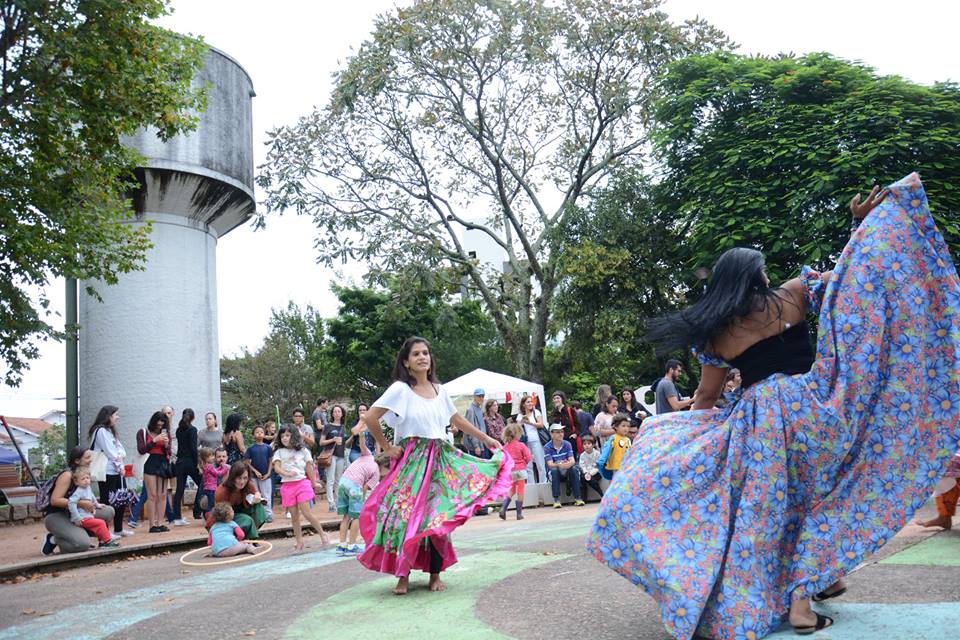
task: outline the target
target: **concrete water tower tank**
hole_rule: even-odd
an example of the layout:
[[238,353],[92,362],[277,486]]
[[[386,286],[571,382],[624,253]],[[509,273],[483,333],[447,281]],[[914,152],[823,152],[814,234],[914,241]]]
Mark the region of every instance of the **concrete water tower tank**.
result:
[[137,217],[129,224],[140,225],[151,220],[153,248],[148,252],[144,271],[123,274],[115,286],[92,283],[104,300],[100,303],[81,291],[79,307],[79,355],[80,443],[87,443],[87,430],[102,405],[111,404],[121,408],[120,430],[130,463],[136,455],[135,432],[146,424],[151,414],[167,403],[175,408],[177,419],[185,406],[197,412],[196,426],[202,430],[204,412],[221,410],[217,306],[216,249],[218,239],[250,218],[255,210],[253,183],[252,100],[254,93],[251,78],[234,59],[212,48],[193,84],[208,87],[208,105],[195,131],[163,143],[151,129],[124,140],[146,157],[145,165],[137,170],[139,188],[132,196]]

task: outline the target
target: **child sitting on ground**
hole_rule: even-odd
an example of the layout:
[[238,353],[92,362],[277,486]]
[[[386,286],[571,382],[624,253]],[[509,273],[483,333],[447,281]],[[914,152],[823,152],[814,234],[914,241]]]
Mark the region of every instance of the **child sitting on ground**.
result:
[[517,520],[523,519],[522,511],[525,492],[525,483],[527,479],[527,468],[532,460],[532,456],[526,445],[519,440],[523,434],[523,427],[512,420],[505,428],[503,433],[504,451],[513,461],[512,471],[511,475],[513,482],[509,493],[501,505],[499,515],[502,520],[506,520],[506,512],[509,507],[512,498],[516,498],[516,508]]
[[202,485],[200,495],[200,505],[206,519],[214,504],[216,488],[229,471],[229,465],[227,465],[227,451],[221,447],[214,451],[208,448],[200,448],[199,457],[202,474]]
[[376,487],[380,480],[389,473],[391,458],[384,453],[374,457],[367,446],[365,437],[360,439],[360,456],[342,473],[337,492],[336,508],[338,513],[342,518],[339,529],[339,543],[337,547],[337,555],[359,554],[361,549],[357,542],[360,515],[368,492]]
[[257,547],[253,544],[241,542],[245,536],[243,530],[233,521],[234,511],[230,504],[226,502],[219,502],[214,505],[211,513],[215,523],[210,527],[208,542],[211,546],[211,555],[215,557],[225,557],[238,555],[244,553],[257,554]]
[[583,491],[582,495],[585,499],[588,496],[586,490],[588,486],[592,488],[602,497],[603,493],[600,483],[600,476],[598,464],[601,453],[596,447],[596,438],[592,435],[585,435],[582,440],[584,449],[579,458],[579,465],[581,472]]
[[[72,481],[74,489],[68,500],[68,505],[71,521],[76,525],[95,535],[99,541],[99,547],[116,547],[120,544],[110,533],[105,521],[95,517],[94,511],[100,506],[93,493],[91,488],[91,475],[89,469],[85,467],[81,467],[72,473]],[[78,503],[82,500],[91,502],[93,507],[91,511],[81,508]]]
[[598,462],[601,475],[606,479],[612,479],[613,475],[620,469],[627,450],[631,443],[628,433],[630,425],[629,416],[623,413],[618,413],[613,417],[611,426],[614,430],[614,435],[607,439]]

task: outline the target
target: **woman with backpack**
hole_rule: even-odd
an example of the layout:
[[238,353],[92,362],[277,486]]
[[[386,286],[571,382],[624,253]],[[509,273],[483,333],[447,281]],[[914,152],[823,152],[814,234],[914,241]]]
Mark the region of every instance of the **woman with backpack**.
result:
[[[74,553],[86,551],[96,546],[85,529],[72,523],[68,509],[69,498],[73,490],[73,472],[79,467],[89,467],[93,460],[93,452],[79,445],[72,449],[68,457],[68,468],[40,487],[38,491],[38,506],[45,512],[44,525],[47,531],[41,553],[48,557],[59,547],[60,553]],[[96,518],[109,522],[115,518],[115,508],[102,504],[95,512]],[[78,506],[92,511],[94,505],[81,501]]]

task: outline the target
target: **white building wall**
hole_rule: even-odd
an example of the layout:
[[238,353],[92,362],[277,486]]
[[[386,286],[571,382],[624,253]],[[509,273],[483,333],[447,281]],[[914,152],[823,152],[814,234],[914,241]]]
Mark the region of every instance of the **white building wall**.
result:
[[177,418],[184,407],[191,407],[198,417],[195,424],[201,425],[204,412],[220,412],[220,385],[216,297],[216,238],[203,224],[181,216],[154,214],[147,217],[154,219],[151,238],[154,244],[148,255],[145,270],[121,275],[117,285],[95,284],[103,304],[81,291],[79,312],[80,334],[80,415],[81,443],[86,443],[87,431],[101,406],[109,404],[120,407],[120,430],[130,463],[136,454],[135,432],[145,425],[153,412],[168,404],[174,407]]

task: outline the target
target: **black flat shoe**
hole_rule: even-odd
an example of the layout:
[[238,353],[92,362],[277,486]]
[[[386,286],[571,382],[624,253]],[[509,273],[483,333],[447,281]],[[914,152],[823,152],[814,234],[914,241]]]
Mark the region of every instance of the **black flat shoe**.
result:
[[848,588],[844,587],[836,591],[829,593],[825,590],[818,593],[811,597],[814,602],[820,602],[841,596],[846,593],[847,589]]
[[792,625],[794,632],[798,635],[810,635],[818,631],[833,625],[833,619],[827,616],[824,616],[818,613],[814,612],[816,616],[816,626],[796,626]]
[[161,528],[157,526],[151,526],[148,531],[150,533],[157,533],[162,532]]
[[161,532],[169,532],[169,528],[168,527],[164,525],[160,525],[157,529]]

